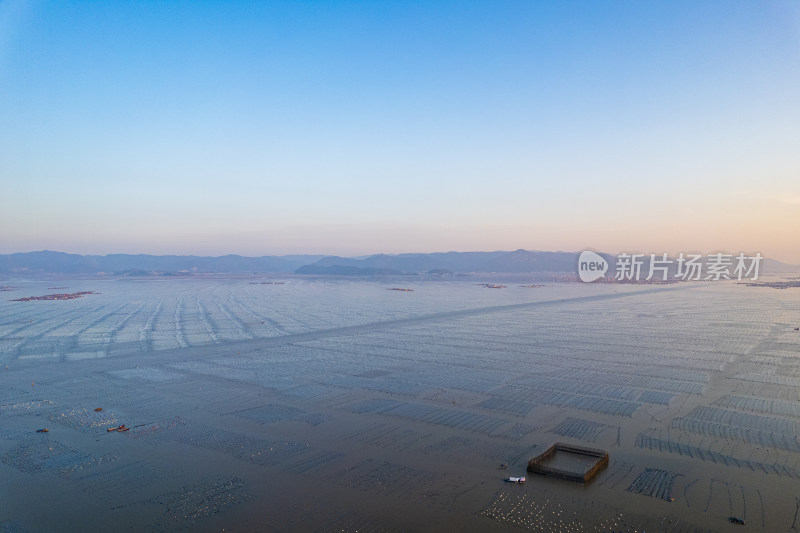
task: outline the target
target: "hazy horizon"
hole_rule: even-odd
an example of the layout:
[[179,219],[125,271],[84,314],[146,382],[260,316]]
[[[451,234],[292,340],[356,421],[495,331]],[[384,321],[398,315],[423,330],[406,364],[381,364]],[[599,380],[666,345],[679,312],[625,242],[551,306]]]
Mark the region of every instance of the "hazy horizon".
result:
[[[527,250],[522,248],[514,249],[456,250],[440,250],[424,251],[378,252],[348,255],[339,253],[324,254],[311,251],[306,253],[283,253],[251,255],[232,253],[206,255],[195,253],[178,254],[174,253],[119,252],[97,253],[83,253],[60,250],[36,250],[18,251],[0,254],[5,255],[48,252],[53,253],[63,253],[71,255],[90,256],[130,255],[131,256],[142,255],[158,257],[167,257],[165,256],[219,258],[229,256],[236,256],[246,258],[275,257],[303,256],[316,257],[341,257],[347,259],[356,259],[384,255],[390,256],[411,255],[446,254],[455,253],[511,253],[519,250],[535,253],[555,253],[578,254],[585,250],[540,250]],[[654,252],[639,250],[627,250],[611,251],[586,248],[599,253],[613,256],[623,253],[643,253],[646,259]],[[699,250],[683,250],[690,254],[698,254],[706,257],[713,253],[731,253],[730,250],[703,251]],[[763,259],[772,260],[791,266],[799,266],[793,263],[776,258],[762,255]],[[669,254],[669,257],[676,257],[678,254]],[[761,252],[750,252],[754,254]],[[661,253],[656,253],[657,257]]]

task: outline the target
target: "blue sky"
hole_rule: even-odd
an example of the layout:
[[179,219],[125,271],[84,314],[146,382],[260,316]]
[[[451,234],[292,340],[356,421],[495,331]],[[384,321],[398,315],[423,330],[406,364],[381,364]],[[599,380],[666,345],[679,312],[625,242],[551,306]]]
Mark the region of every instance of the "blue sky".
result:
[[359,254],[385,252],[515,249],[637,251],[748,251],[800,263],[800,55],[800,7],[796,2],[354,2],[4,2],[0,8],[0,253],[45,249],[82,253],[173,253],[261,255],[291,253]]

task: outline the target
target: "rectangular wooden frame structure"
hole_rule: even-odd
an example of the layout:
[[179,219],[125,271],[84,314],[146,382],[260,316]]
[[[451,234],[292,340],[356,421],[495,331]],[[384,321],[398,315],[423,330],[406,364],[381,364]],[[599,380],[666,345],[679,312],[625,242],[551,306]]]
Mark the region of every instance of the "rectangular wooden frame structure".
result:
[[[528,462],[527,471],[529,472],[536,473],[583,483],[587,482],[601,469],[608,465],[609,459],[608,452],[598,449],[563,443],[556,443],[541,454]],[[597,459],[594,465],[587,472],[579,472],[571,471],[545,465],[546,461],[560,451],[572,453],[589,457],[593,457]]]

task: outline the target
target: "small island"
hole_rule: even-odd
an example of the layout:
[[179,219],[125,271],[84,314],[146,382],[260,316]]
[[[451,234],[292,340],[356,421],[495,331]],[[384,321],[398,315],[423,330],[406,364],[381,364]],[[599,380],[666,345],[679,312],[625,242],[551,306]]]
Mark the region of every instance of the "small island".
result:
[[745,283],[743,284],[749,287],[767,287],[777,289],[800,288],[800,281],[770,281],[766,282],[756,282]]
[[40,296],[35,296],[27,297],[16,299],[10,301],[15,301],[24,302],[38,300],[67,300],[76,299],[84,296],[90,294],[99,294],[93,291],[83,291],[75,293],[70,293],[52,294]]

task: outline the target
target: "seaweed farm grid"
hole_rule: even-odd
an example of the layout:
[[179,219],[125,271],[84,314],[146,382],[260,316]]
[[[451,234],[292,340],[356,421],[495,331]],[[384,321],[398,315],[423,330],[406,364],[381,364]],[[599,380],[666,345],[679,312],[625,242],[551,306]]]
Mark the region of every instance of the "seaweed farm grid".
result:
[[[608,531],[727,531],[733,516],[764,532],[795,529],[800,502],[800,394],[800,300],[790,292],[720,283],[660,287],[557,284],[534,289],[518,286],[492,291],[468,282],[417,282],[412,293],[388,291],[381,282],[289,279],[279,285],[252,284],[246,279],[153,281],[72,280],[75,289],[99,293],[70,301],[0,302],[0,488],[4,496],[0,524],[6,530],[105,529],[110,522],[132,530],[262,530],[331,531],[337,527],[366,531],[455,530]],[[530,473],[527,485],[506,485],[505,477],[525,474],[527,462],[557,442],[608,451],[610,463],[585,485]]]
[[[94,293],[83,298],[64,301],[14,302],[19,297],[52,292],[51,282],[11,281],[0,302],[0,364],[19,361],[75,360],[183,348],[224,344],[229,342],[272,337],[418,316],[431,313],[471,309],[471,298],[452,299],[451,284],[430,282],[418,293],[399,294],[385,289],[393,282],[341,281],[314,282],[296,278],[277,284],[263,284],[245,279],[219,280],[123,279],[62,280],[71,287],[60,288]],[[553,297],[557,292],[552,286],[539,291],[529,289],[497,294],[474,284],[460,284],[463,292],[481,296],[485,305],[506,305]],[[580,294],[576,287],[557,290],[559,296],[571,293]]]

